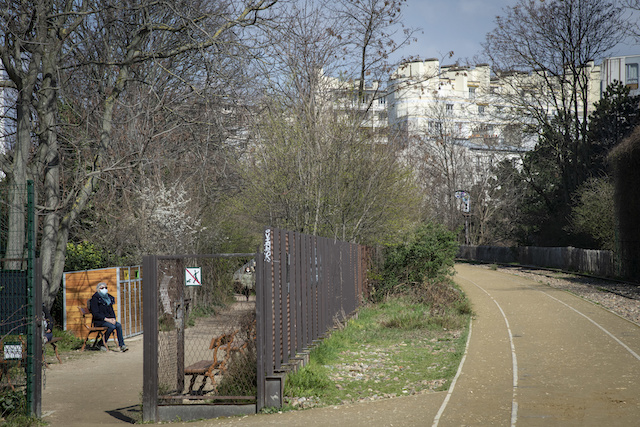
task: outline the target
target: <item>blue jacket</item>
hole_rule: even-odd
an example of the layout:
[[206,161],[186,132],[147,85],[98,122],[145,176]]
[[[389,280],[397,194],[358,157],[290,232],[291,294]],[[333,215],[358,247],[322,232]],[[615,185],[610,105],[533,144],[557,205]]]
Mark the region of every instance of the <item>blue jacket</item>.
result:
[[117,318],[113,309],[113,303],[115,302],[115,298],[109,294],[108,295],[112,303],[107,305],[101,296],[97,291],[92,297],[90,301],[90,308],[94,321],[102,321],[106,318]]

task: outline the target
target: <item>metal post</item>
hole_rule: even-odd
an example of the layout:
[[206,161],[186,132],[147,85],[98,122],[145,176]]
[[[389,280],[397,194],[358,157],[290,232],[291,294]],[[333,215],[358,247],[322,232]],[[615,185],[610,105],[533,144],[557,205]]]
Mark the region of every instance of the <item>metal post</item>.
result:
[[468,215],[465,215],[465,244],[468,245],[469,245],[469,232],[468,219]]
[[158,321],[158,296],[157,273],[157,256],[144,256],[143,261],[143,375],[143,422],[156,422],[158,418]]
[[258,251],[256,254],[256,281],[255,283],[256,301],[255,305],[256,309],[256,330],[257,386],[256,409],[259,413],[265,405],[265,374],[266,368],[265,364],[267,360],[265,344],[267,320],[265,316],[265,308],[266,300],[264,294],[266,280],[265,279],[266,274],[265,270],[266,266],[270,266],[270,263],[265,262],[265,258],[270,259],[271,255],[262,254]]

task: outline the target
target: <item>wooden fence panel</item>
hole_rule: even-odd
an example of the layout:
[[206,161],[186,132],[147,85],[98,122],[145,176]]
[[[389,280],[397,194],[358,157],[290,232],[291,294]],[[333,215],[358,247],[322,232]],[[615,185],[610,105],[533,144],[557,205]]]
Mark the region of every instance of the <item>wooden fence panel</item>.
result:
[[515,263],[523,265],[557,269],[590,274],[603,277],[614,277],[615,271],[613,251],[583,249],[570,247],[509,247],[487,246],[461,245],[458,252],[458,258],[462,259],[492,263]]

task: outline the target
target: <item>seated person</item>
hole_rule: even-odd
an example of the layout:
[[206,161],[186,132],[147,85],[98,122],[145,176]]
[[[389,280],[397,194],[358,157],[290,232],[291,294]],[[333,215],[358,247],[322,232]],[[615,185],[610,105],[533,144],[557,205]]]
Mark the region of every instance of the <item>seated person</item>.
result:
[[[42,305],[43,335],[43,344],[51,344],[54,350],[56,358],[58,359],[59,363],[62,363],[61,359],[60,359],[56,343],[62,338],[58,337],[53,338],[53,330],[54,322],[49,310],[46,307],[44,303]],[[43,351],[43,361],[46,366],[46,362],[44,358],[44,348]]]
[[124,342],[122,331],[122,327],[120,323],[116,321],[115,313],[113,307],[115,300],[108,292],[107,285],[105,282],[99,282],[96,288],[96,291],[90,301],[90,308],[93,318],[94,325],[100,327],[107,327],[107,330],[105,334],[105,342],[108,342],[111,333],[115,330],[117,333],[118,344],[121,352],[127,351],[128,349]]
[[52,317],[49,310],[46,307],[44,303],[42,305],[43,327],[44,334],[45,338],[45,342],[50,342],[53,337],[53,325],[54,325]]

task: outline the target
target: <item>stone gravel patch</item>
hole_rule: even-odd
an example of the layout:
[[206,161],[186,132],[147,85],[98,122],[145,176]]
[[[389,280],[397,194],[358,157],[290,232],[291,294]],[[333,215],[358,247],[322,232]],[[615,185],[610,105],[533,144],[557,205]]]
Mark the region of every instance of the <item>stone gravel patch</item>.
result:
[[[401,353],[405,351],[406,347],[420,348],[427,352],[435,355],[445,352],[455,352],[454,340],[460,337],[461,331],[449,331],[437,337],[413,340],[409,343],[403,342],[395,344],[382,348],[364,344],[361,350],[349,350],[342,352],[340,362],[335,364],[324,366],[329,372],[329,377],[334,383],[336,388],[340,390],[353,390],[345,395],[346,399],[342,403],[364,402],[433,392],[441,389],[446,383],[446,379],[438,378],[440,373],[444,374],[449,367],[434,363],[426,368],[432,373],[431,379],[419,379],[411,378],[412,366],[410,362],[402,364],[398,363]],[[308,408],[326,405],[322,400],[314,397],[289,397],[284,400],[294,408]],[[391,383],[397,383],[399,392],[390,393],[382,391]],[[360,387],[360,392],[354,392],[352,386],[356,384]]]
[[[501,271],[538,281],[554,288],[567,291],[599,305],[632,322],[640,325],[640,286],[633,284],[578,275],[567,273],[511,266],[497,267]],[[488,265],[487,268],[495,268]]]

